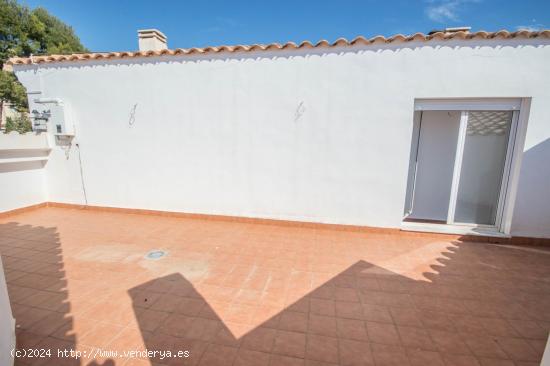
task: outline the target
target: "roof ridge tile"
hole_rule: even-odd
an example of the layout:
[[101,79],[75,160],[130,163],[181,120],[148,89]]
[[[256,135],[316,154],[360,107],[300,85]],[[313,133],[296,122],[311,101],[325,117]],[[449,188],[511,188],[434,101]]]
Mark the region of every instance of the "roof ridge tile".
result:
[[27,57],[12,57],[5,64],[10,65],[36,64],[71,61],[80,61],[106,59],[116,59],[146,57],[184,55],[229,52],[246,52],[291,49],[300,49],[340,47],[359,45],[369,45],[393,43],[402,43],[414,41],[427,42],[438,40],[444,41],[449,40],[496,39],[529,38],[550,38],[550,30],[531,31],[524,29],[515,31],[501,30],[494,32],[480,31],[474,32],[464,31],[450,32],[438,31],[428,34],[418,32],[411,35],[396,34],[389,37],[379,35],[369,38],[359,36],[350,41],[345,38],[339,38],[331,43],[324,39],[314,43],[308,40],[304,40],[298,44],[290,41],[283,44],[275,43],[265,44],[208,46],[203,48],[194,47],[186,49],[182,48],[168,49],[157,51],[145,51],[97,52],[60,55],[43,55]]

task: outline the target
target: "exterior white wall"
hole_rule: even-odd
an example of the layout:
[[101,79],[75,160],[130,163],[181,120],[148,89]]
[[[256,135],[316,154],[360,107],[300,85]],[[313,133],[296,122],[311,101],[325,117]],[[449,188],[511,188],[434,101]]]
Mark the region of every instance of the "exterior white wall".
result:
[[399,227],[402,218],[406,189],[415,98],[532,97],[525,149],[526,164],[522,168],[512,234],[550,237],[550,195],[548,181],[548,148],[536,149],[539,144],[549,145],[550,132],[550,41],[542,39],[525,40],[455,41],[300,51],[283,51],[84,62],[15,66],[14,71],[30,92],[40,91],[43,97],[60,98],[71,106],[76,126],[76,137],[68,153],[62,147],[54,147],[46,168],[49,200],[83,204],[84,198],[76,142],[80,147],[83,179],[89,204],[109,206],[389,227]]
[[15,320],[12,314],[3,267],[2,261],[0,257],[0,324],[3,324],[0,328],[0,364],[8,366],[12,366],[14,362],[14,358],[11,353],[15,346]]
[[13,167],[7,167],[0,165],[0,183],[1,189],[0,212],[21,208],[45,202],[46,198],[43,164],[39,162],[34,162],[30,163],[23,163],[13,164]]
[[0,133],[0,213],[3,212],[33,205],[47,201],[47,192],[44,167],[47,161],[48,149],[47,139],[45,134],[40,134],[28,133],[23,135],[13,132],[8,134]]

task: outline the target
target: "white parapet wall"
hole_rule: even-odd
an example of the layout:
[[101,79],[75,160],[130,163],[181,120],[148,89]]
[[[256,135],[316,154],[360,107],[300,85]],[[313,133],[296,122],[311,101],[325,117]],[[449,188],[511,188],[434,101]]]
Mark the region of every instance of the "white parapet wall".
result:
[[4,212],[45,202],[47,197],[45,174],[44,168],[48,158],[50,150],[47,136],[44,132],[40,134],[31,132],[26,134],[20,134],[16,132],[5,134],[0,132],[0,212]]
[[511,235],[550,237],[550,168],[550,39],[515,39],[413,42],[403,44],[380,44],[298,50],[261,51],[195,55],[14,65],[14,72],[34,98],[59,98],[72,109],[75,127],[75,139],[69,149],[65,146],[53,146],[46,168],[49,201],[119,207],[399,228],[403,217],[412,133],[415,100],[423,98],[532,98]]
[[0,324],[3,324],[0,328],[0,365],[12,366],[14,362],[14,358],[12,352],[15,347],[15,321],[11,309],[3,267],[2,261],[0,257]]

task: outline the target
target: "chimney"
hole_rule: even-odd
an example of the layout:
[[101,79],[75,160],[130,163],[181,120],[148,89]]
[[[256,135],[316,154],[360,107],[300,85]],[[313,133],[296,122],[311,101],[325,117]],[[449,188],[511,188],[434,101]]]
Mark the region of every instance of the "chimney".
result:
[[156,51],[160,50],[167,49],[167,37],[160,31],[156,29],[146,29],[142,30],[138,30],[139,51]]
[[463,26],[459,27],[451,27],[445,28],[445,32],[448,33],[460,32],[461,31],[466,32],[470,32],[471,28],[472,27],[466,26]]
[[467,26],[463,26],[459,27],[450,27],[443,29],[439,29],[433,30],[428,33],[428,35],[432,35],[432,34],[441,32],[446,33],[466,32],[469,33],[471,29],[471,27]]

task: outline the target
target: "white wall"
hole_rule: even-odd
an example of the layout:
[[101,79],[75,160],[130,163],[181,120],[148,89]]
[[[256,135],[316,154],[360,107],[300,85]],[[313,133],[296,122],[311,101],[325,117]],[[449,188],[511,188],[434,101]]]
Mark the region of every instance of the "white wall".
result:
[[15,320],[13,317],[10,304],[5,277],[1,257],[0,260],[0,324],[3,324],[0,328],[0,364],[9,366],[13,365],[14,359],[11,353],[15,346]]
[[[220,214],[389,227],[399,227],[403,215],[415,98],[484,97],[533,97],[526,141],[526,151],[550,137],[550,41],[542,39],[525,40],[457,41],[302,51],[284,51],[48,64],[13,67],[29,91],[41,91],[43,96],[60,98],[71,105],[77,126],[76,142],[80,143],[84,183],[89,204],[214,214]],[[72,146],[67,159],[62,148],[55,147],[46,168],[49,200],[82,204],[84,199],[76,146]],[[550,236],[549,197],[533,199],[548,186],[539,175],[523,169],[517,200],[533,202],[533,209],[522,208],[514,218],[514,230],[534,236]],[[546,170],[537,164],[529,169]],[[541,212],[545,217],[532,217]]]
[[2,212],[46,202],[45,184],[44,179],[43,163],[39,162],[32,162],[30,163],[6,164],[0,165],[0,185],[1,189],[0,212]]
[[13,132],[8,134],[0,133],[0,213],[45,202],[47,199],[47,193],[44,167],[47,161],[48,149],[46,134],[40,134],[28,133],[23,135]]

